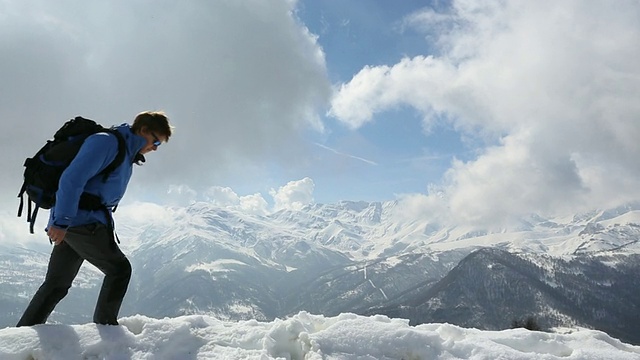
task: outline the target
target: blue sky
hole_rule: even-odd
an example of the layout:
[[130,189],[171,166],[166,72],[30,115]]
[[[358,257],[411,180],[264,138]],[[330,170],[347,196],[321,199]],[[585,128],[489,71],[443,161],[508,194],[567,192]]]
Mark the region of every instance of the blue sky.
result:
[[[317,199],[326,202],[334,202],[340,200],[366,200],[370,201],[391,200],[401,193],[425,192],[429,183],[438,181],[455,155],[465,157],[465,149],[460,141],[459,136],[451,127],[443,126],[431,134],[427,134],[422,127],[419,113],[409,107],[399,107],[377,115],[375,123],[355,130],[348,127],[331,116],[325,116],[323,120],[329,131],[318,138],[318,143],[328,147],[328,153],[318,152],[319,157],[343,157],[344,161],[337,167],[312,172],[312,177],[317,185],[314,193]],[[414,1],[405,1],[393,4],[387,1],[300,1],[296,14],[308,29],[319,37],[317,41],[325,53],[328,77],[333,84],[346,83],[365,66],[393,65],[403,58],[433,52],[424,34],[405,24],[405,17],[424,8],[443,8],[442,2]]]
[[553,215],[615,206],[640,199],[640,122],[640,70],[636,59],[640,58],[640,5],[634,0],[620,0],[614,8],[605,0],[510,2],[491,0],[412,1],[262,0],[159,2],[115,0],[105,3],[0,0],[0,117],[5,128],[0,134],[2,203],[9,213],[14,213],[15,195],[20,185],[23,159],[31,154],[67,119],[80,114],[108,125],[130,122],[138,111],[164,109],[176,127],[175,136],[134,173],[124,205],[143,200],[164,204],[185,204],[202,200],[262,213],[314,203],[331,203],[341,200],[398,200],[405,213],[441,221],[500,225],[530,213]]

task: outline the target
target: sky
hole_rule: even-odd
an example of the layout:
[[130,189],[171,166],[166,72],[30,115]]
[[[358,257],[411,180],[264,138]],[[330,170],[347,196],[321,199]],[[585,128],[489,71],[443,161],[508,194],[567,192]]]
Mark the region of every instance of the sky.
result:
[[573,360],[627,360],[638,359],[640,347],[622,343],[599,331],[579,329],[557,333],[534,332],[523,329],[488,331],[462,328],[448,324],[428,324],[409,326],[406,320],[388,318],[381,315],[366,317],[350,314],[327,317],[302,312],[286,319],[279,319],[272,322],[244,321],[224,321],[207,316],[192,315],[175,318],[154,319],[139,315],[120,319],[120,327],[90,324],[78,325],[47,324],[30,327],[0,329],[0,354],[5,360],[76,359],[218,359],[231,360],[238,359],[343,360],[352,359],[365,360],[428,359],[439,360],[462,359],[485,360],[550,360],[554,359]]
[[131,121],[142,110],[165,110],[175,128],[174,136],[136,170],[123,205],[137,201],[174,205],[206,200],[261,212],[296,209],[310,203],[397,200],[406,212],[442,222],[501,225],[529,213],[554,215],[615,206],[640,198],[640,101],[640,21],[640,3],[634,0],[619,0],[614,7],[604,0],[528,1],[452,0],[448,1],[316,0],[161,1],[121,0],[102,2],[0,0],[0,154],[1,214],[14,217],[24,158],[32,155],[65,121],[79,114],[109,126]]

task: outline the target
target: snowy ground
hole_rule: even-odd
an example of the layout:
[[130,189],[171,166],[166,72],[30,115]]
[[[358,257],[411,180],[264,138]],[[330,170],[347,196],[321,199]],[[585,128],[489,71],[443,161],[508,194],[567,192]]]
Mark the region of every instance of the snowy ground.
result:
[[269,322],[248,321],[242,322],[223,321],[207,316],[187,316],[157,320],[139,315],[120,319],[121,326],[73,325],[43,325],[32,327],[0,329],[0,359],[5,360],[142,359],[247,359],[368,360],[399,359],[409,360],[444,359],[512,359],[516,360],[567,359],[585,360],[600,359],[640,359],[640,346],[627,345],[599,331],[582,330],[566,334],[534,332],[523,329],[499,331],[484,331],[462,328],[447,324],[426,324],[413,327],[407,321],[379,316],[366,317],[348,314],[331,317],[318,316],[302,312],[288,319]]

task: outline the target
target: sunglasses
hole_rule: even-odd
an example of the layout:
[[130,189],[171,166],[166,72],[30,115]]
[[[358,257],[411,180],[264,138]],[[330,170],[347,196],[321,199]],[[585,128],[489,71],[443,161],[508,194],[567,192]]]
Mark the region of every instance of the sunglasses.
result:
[[153,136],[154,142],[153,140],[153,145],[157,147],[161,145],[162,143],[158,137],[153,133],[150,134]]

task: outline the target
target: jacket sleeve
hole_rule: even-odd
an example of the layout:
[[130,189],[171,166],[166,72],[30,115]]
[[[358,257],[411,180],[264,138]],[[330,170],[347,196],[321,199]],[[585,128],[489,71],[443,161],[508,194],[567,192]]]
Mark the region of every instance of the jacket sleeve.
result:
[[115,136],[104,133],[99,133],[90,136],[85,140],[78,153],[64,172],[60,178],[53,215],[53,225],[57,227],[66,227],[72,222],[73,218],[77,215],[80,197],[84,190],[85,186],[90,179],[94,177],[104,169],[115,159],[118,149],[118,142]]

